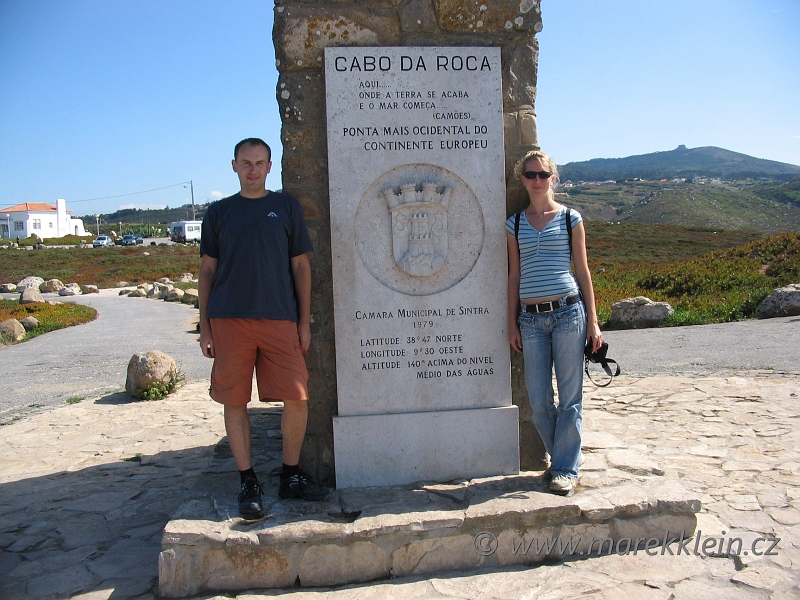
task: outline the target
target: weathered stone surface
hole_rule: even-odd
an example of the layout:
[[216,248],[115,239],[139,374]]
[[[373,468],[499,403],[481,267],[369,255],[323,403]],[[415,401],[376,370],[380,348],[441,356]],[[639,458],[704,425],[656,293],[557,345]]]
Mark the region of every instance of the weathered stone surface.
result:
[[129,283],[125,281],[120,281],[115,284],[116,289],[117,288],[129,287]]
[[183,297],[180,299],[184,303],[193,305],[197,305],[199,297],[199,291],[195,288],[189,288],[184,291]]
[[362,541],[342,546],[331,544],[323,544],[311,546],[304,552],[299,565],[299,575],[302,585],[310,587],[320,585],[334,585],[367,581],[389,577],[386,553],[378,544],[372,541]]
[[432,4],[431,0],[411,0],[407,5],[401,8],[400,13],[401,28],[403,32],[416,32],[435,33],[438,28],[438,23],[436,13]]
[[179,302],[183,300],[185,293],[183,289],[177,288],[172,288],[168,293],[165,299],[168,302]]
[[176,371],[176,364],[173,358],[160,351],[150,351],[145,353],[137,353],[132,356],[128,364],[125,388],[129,394],[134,395],[138,389],[145,389],[153,383],[158,382],[167,383],[170,373]]
[[[517,109],[523,105],[533,105],[536,94],[539,47],[538,40],[534,37],[517,43],[504,46],[502,54],[503,58],[503,67],[504,87],[503,92],[505,110]],[[533,135],[525,131],[525,139],[529,145],[536,139],[535,130]],[[527,123],[522,126],[528,128]],[[535,119],[532,124],[535,128]]]
[[26,316],[28,317],[23,318],[20,322],[26,331],[30,331],[39,325],[39,321],[35,317],[31,316]]
[[16,284],[16,290],[14,291],[21,292],[27,288],[34,288],[38,290],[40,285],[44,282],[43,278],[35,276],[30,276],[23,279]]
[[664,471],[653,461],[645,457],[640,453],[629,450],[615,450],[608,453],[607,458],[609,466],[636,474],[648,474],[663,475]]
[[147,293],[144,289],[140,288],[137,288],[127,293],[128,297],[146,297]]
[[770,318],[784,316],[793,316],[800,315],[800,284],[795,283],[781,288],[774,289],[773,293],[759,303],[757,310],[758,318]]
[[609,327],[622,329],[656,327],[670,315],[674,312],[670,305],[665,302],[654,302],[648,298],[641,296],[633,298],[627,298],[612,305],[612,312]]
[[57,279],[51,279],[42,283],[39,287],[40,292],[45,293],[56,293],[64,287],[64,283]]
[[22,323],[16,319],[13,318],[0,322],[0,340],[4,343],[16,343],[21,341],[25,337],[26,330]]
[[538,0],[437,0],[439,22],[442,30],[466,33],[501,33],[511,31],[526,31],[535,33],[542,30],[541,14]]
[[298,5],[276,6],[274,36],[276,43],[276,60],[281,72],[321,68],[323,60],[323,49],[328,46],[394,46],[400,43],[400,25],[396,18],[349,6],[334,7],[309,7]]
[[166,300],[169,296],[171,292],[176,288],[171,284],[166,284],[161,287],[158,297],[161,299]]
[[194,278],[192,273],[191,273],[185,272],[187,273],[182,273],[178,278],[178,282],[184,283],[188,283],[194,281]]
[[79,284],[73,282],[66,285],[62,288],[58,292],[60,296],[73,296],[82,294]]
[[15,292],[17,287],[16,284],[10,283],[2,283],[4,284],[0,284],[0,293],[8,293]]
[[40,291],[34,287],[28,287],[23,289],[22,293],[20,295],[19,303],[22,304],[41,303],[45,302],[43,298]]
[[81,290],[83,294],[98,293],[99,293],[99,288],[95,285],[86,284],[86,285],[81,286]]

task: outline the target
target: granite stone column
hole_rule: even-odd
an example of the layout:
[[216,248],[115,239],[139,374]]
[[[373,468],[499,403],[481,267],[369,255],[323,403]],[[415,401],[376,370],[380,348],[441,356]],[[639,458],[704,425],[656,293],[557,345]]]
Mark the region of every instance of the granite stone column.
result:
[[[362,0],[275,0],[274,40],[279,76],[277,95],[282,121],[283,162],[283,190],[301,202],[315,249],[312,258],[313,293],[312,298],[312,344],[307,360],[310,377],[309,425],[301,459],[303,467],[328,486],[334,483],[334,463],[332,417],[337,414],[337,403],[328,184],[323,49],[327,46],[496,46],[502,48],[505,136],[508,215],[521,209],[525,201],[524,189],[512,177],[514,162],[526,150],[538,148],[535,107],[538,43],[534,35],[543,28],[539,1],[535,0]],[[512,399],[520,408],[520,467],[525,470],[543,468],[544,449],[531,421],[520,355],[512,358]]]

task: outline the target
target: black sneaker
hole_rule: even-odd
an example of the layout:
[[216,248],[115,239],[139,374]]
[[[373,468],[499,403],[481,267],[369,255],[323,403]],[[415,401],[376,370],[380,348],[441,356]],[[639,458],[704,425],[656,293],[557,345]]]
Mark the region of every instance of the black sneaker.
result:
[[320,486],[315,483],[302,471],[298,469],[298,472],[287,477],[281,476],[278,494],[281,499],[300,498],[308,501],[316,501],[324,499],[332,491],[328,488]]
[[238,496],[239,507],[240,516],[250,519],[263,517],[263,508],[261,498],[263,492],[262,488],[257,479],[250,477],[241,486],[241,491]]

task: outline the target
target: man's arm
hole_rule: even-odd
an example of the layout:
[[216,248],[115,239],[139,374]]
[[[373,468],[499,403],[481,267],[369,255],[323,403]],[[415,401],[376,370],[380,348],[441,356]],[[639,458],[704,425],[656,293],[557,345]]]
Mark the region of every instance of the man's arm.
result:
[[200,335],[200,341],[201,349],[204,355],[209,358],[215,358],[213,337],[207,313],[208,302],[219,260],[204,254],[201,259],[198,277],[199,281],[198,288],[198,296]]
[[310,307],[311,297],[311,269],[308,253],[289,258],[293,275],[294,287],[298,302],[298,319],[297,326],[300,343],[303,353],[307,353],[311,339],[310,325],[311,317]]

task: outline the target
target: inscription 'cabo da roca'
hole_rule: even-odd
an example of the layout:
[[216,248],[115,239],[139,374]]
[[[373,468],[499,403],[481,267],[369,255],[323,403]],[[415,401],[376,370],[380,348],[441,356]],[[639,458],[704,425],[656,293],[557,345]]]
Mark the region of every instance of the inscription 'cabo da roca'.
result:
[[333,424],[337,487],[354,487],[488,476],[519,471],[518,414],[511,401],[509,351],[506,336],[505,297],[506,284],[504,147],[499,48],[395,48],[327,47],[325,53],[331,230],[338,408]]
[[396,263],[407,273],[414,276],[424,276],[431,275],[440,269],[444,263],[447,255],[447,208],[454,189],[445,187],[443,193],[437,192],[437,183],[423,183],[419,192],[415,183],[401,185],[399,195],[391,188],[382,191],[391,214],[392,226],[393,253]]

